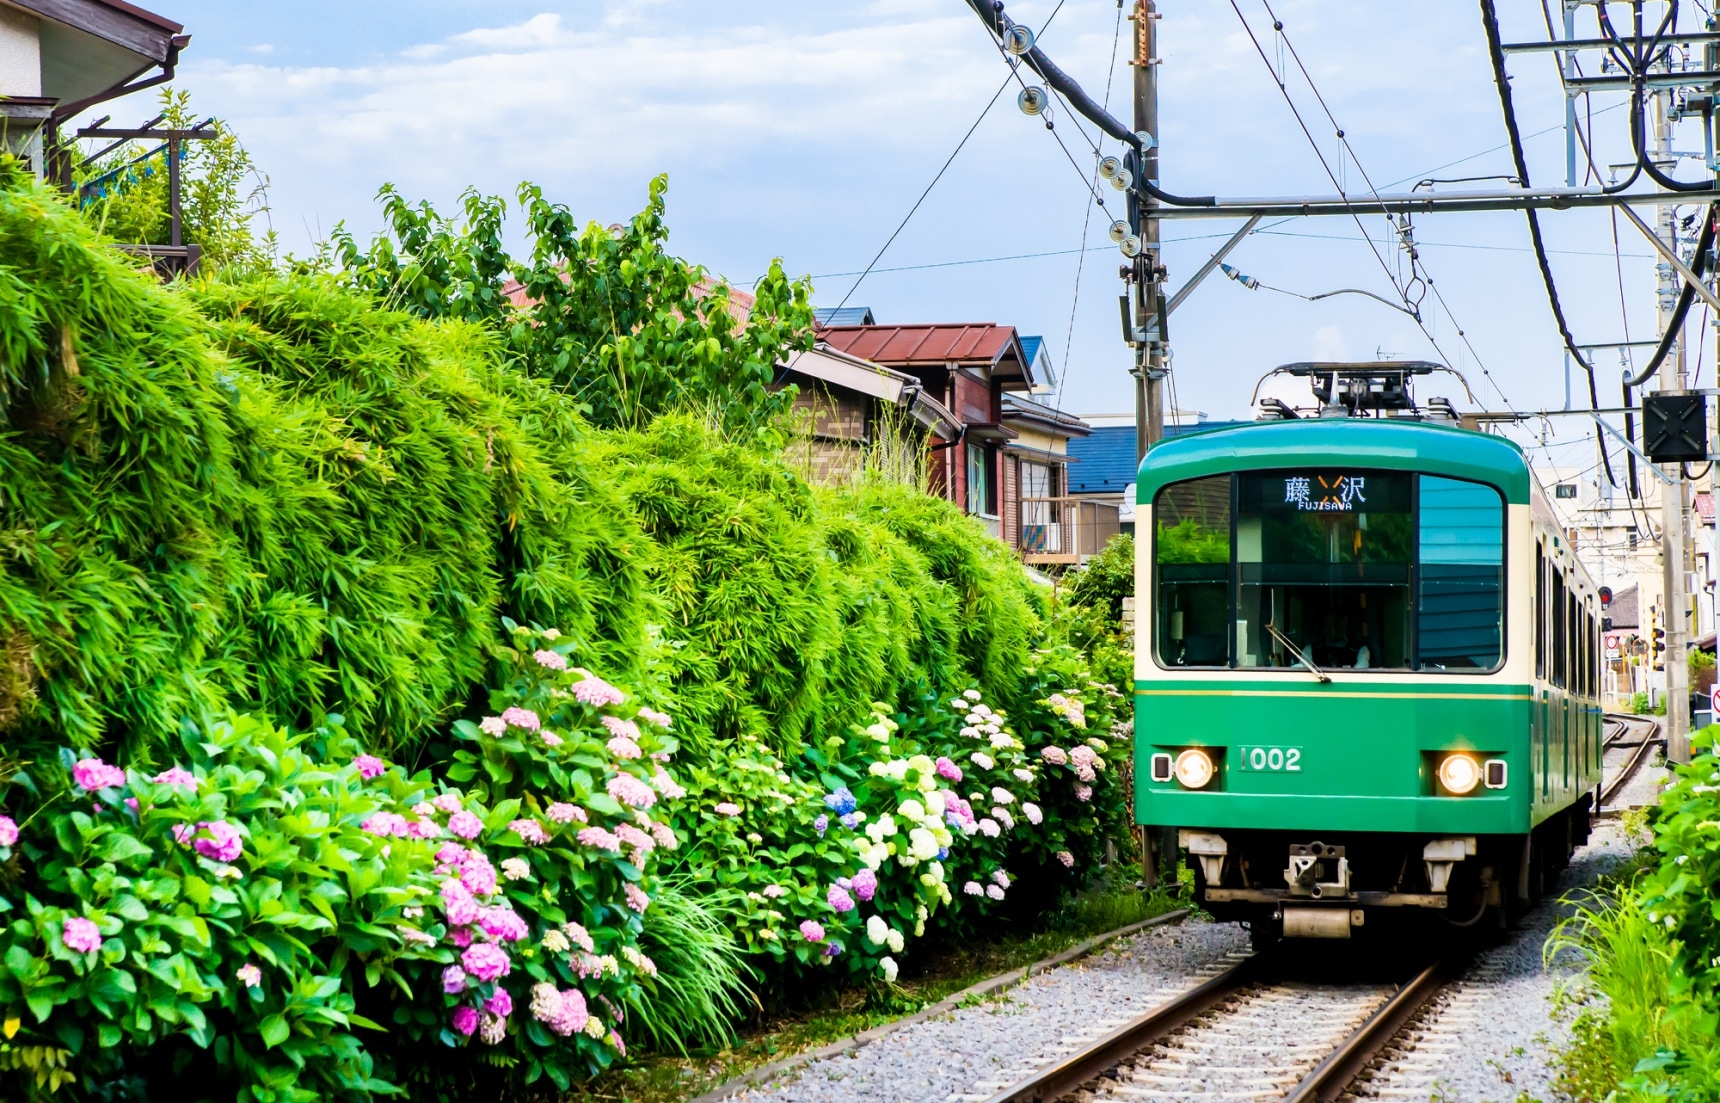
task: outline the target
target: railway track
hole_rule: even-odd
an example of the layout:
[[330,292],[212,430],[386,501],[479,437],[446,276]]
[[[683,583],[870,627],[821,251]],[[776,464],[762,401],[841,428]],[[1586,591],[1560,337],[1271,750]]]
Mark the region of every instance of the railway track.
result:
[[[1604,748],[1631,746],[1631,752],[1625,763],[1612,777],[1603,783],[1598,799],[1597,812],[1604,812],[1661,742],[1658,737],[1659,725],[1653,718],[1622,714],[1606,714],[1606,722],[1613,727],[1613,733],[1605,740]],[[1633,735],[1637,736],[1635,744],[1630,744],[1626,738]]]
[[1444,987],[1451,974],[1443,963],[1430,964],[1400,985],[1379,982],[1350,984],[1284,979],[1280,961],[1269,955],[1235,955],[1222,961],[1195,987],[1175,995],[1144,1015],[1115,1027],[1099,1024],[1091,1038],[1077,1039],[1030,1068],[1016,1081],[954,1098],[973,1103],[1049,1103],[1061,1099],[1084,1103],[1213,1103],[1232,1100],[1328,1103],[1341,1099],[1381,1052]]

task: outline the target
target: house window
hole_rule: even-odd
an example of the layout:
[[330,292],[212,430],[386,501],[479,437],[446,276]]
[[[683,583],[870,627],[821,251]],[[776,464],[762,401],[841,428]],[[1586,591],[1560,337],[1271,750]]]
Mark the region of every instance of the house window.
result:
[[990,451],[982,445],[969,443],[966,447],[967,481],[967,513],[990,516],[996,515]]
[[1577,488],[1576,484],[1570,484],[1557,484],[1555,487],[1555,499],[1577,499]]
[[1056,495],[1056,469],[1049,464],[1024,460],[1020,464],[1020,501],[1021,547],[1034,552],[1063,552],[1052,498]]

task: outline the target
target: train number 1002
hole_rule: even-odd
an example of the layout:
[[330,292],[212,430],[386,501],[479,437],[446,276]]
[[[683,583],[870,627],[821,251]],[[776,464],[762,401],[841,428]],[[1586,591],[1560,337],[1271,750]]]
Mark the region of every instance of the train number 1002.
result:
[[1301,772],[1302,749],[1298,747],[1255,746],[1239,748],[1240,765],[1242,770],[1269,772]]

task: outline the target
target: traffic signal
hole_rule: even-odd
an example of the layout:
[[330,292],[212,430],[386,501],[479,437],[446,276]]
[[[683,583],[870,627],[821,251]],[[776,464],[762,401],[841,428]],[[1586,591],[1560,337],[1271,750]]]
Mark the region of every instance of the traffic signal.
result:
[[1657,657],[1666,650],[1665,639],[1665,631],[1658,627],[1652,628],[1652,653]]

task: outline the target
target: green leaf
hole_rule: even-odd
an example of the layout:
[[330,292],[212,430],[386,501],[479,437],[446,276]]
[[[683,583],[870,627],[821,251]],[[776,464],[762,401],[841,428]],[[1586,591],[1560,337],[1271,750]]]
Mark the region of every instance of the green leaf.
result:
[[290,1028],[284,1017],[280,1014],[273,1014],[264,1019],[260,1025],[260,1035],[266,1047],[271,1048],[277,1047],[286,1041],[290,1035]]
[[108,833],[95,845],[94,852],[102,860],[117,863],[125,862],[135,859],[151,859],[154,853],[149,847],[132,836],[122,831],[115,830]]

